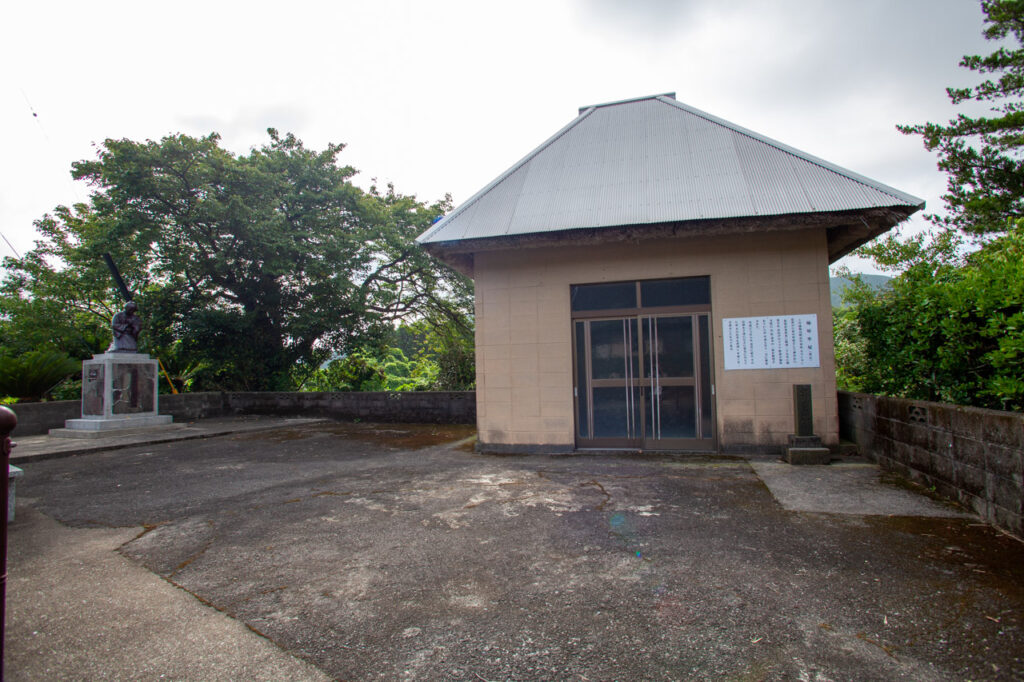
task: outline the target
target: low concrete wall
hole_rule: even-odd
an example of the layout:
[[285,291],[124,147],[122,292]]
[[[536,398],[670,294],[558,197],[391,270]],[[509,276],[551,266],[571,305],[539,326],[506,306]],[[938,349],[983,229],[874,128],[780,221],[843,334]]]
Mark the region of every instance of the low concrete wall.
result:
[[173,416],[175,421],[182,422],[206,418],[222,416],[233,413],[228,407],[228,393],[218,392],[202,392],[200,393],[162,394],[158,398],[159,413]]
[[32,403],[17,403],[9,406],[16,414],[18,423],[11,437],[45,434],[51,428],[62,427],[67,419],[81,418],[81,400],[76,400]]
[[989,522],[1019,535],[1024,532],[1024,414],[845,392],[839,392],[839,418],[842,437],[856,442],[865,455],[877,461],[881,466],[934,489],[939,493],[964,505]]
[[454,392],[277,392],[225,393],[228,413],[319,416],[337,419],[360,419],[366,421],[418,423],[476,423],[476,405],[474,391]]
[[[476,405],[474,391],[458,392],[355,392],[333,393],[290,392],[274,393],[246,392],[225,392],[189,393],[159,396],[159,413],[172,415],[178,422],[237,414],[262,414],[316,416],[338,419],[360,419],[366,421],[420,423],[476,423]],[[63,427],[65,420],[81,416],[80,401],[54,401],[39,403],[22,403],[11,406],[18,418],[14,437],[44,434],[51,428]]]

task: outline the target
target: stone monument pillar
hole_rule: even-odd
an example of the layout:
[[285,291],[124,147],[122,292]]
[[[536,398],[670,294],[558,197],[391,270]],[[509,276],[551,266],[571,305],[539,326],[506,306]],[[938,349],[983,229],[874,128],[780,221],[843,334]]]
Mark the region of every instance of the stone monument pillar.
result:
[[813,419],[811,385],[807,384],[793,385],[794,419],[794,427],[795,433],[788,436],[789,445],[785,449],[784,458],[788,463],[800,465],[807,464],[830,464],[831,454],[828,448],[823,447],[820,437],[813,433]]

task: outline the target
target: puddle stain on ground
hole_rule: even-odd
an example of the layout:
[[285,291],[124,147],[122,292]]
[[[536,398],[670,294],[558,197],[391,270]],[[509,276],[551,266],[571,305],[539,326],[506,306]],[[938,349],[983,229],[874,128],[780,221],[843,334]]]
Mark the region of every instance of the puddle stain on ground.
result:
[[922,495],[952,510],[971,514],[972,512],[959,503],[940,494],[933,489],[912,481],[894,472],[886,471],[882,470],[878,480],[885,485],[909,491],[919,495]]
[[[357,440],[365,443],[397,449],[417,450],[470,439],[476,434],[476,426],[467,424],[398,424],[363,422],[326,422],[302,427],[293,427],[234,436],[234,440],[255,440],[277,443],[289,442],[326,434],[333,436]],[[459,447],[463,449],[468,445],[471,452],[473,443],[469,442]]]
[[949,568],[970,572],[981,582],[1015,591],[1014,597],[1024,599],[1024,542],[987,525],[968,518],[910,517],[894,516],[890,517],[866,517],[865,521],[879,530],[883,529],[926,539],[921,555],[928,559],[945,565]]
[[289,427],[284,427],[280,429],[268,430],[237,434],[229,437],[233,440],[240,441],[258,441],[274,443],[281,443],[300,440],[311,436],[311,428]]
[[1016,632],[1024,625],[1021,614],[1014,606],[1024,601],[1024,542],[987,525],[960,518],[910,517],[868,517],[865,521],[878,532],[904,536],[919,542],[917,558],[940,569],[930,584],[930,598],[936,601],[935,621],[905,628],[901,642],[897,637],[885,651],[892,656],[901,650],[932,642],[944,642],[954,637],[971,651],[990,651],[1005,634]]

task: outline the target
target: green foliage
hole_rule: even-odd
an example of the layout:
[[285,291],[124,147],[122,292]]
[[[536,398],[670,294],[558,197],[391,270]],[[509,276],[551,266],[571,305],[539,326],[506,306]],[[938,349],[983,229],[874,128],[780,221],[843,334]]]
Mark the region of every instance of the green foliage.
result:
[[199,138],[177,135],[155,141],[105,140],[95,160],[74,163],[73,177],[89,182],[95,189],[88,204],[59,208],[36,223],[42,239],[24,258],[5,260],[6,276],[0,291],[0,344],[14,348],[54,348],[82,358],[102,349],[109,340],[109,319],[122,307],[100,254],[110,252],[135,295],[144,325],[139,348],[167,360],[183,384],[195,389],[289,390],[302,383],[306,375],[295,368],[318,366],[330,356],[378,345],[396,321],[412,316],[430,319],[465,318],[471,283],[431,259],[413,240],[451,206],[449,199],[428,205],[387,188],[363,192],[349,182],[356,170],[336,163],[343,145],[330,145],[323,151],[308,150],[295,136],[269,131],[270,143],[238,157],[220,148],[218,135]]
[[82,382],[80,378],[76,379],[68,378],[53,388],[49,393],[49,398],[56,401],[71,400],[79,400],[81,396],[82,386]]
[[471,390],[475,384],[475,363],[472,322],[468,316],[447,316],[442,320],[422,318],[399,326],[383,337],[381,345],[364,347],[313,372],[301,382],[307,390],[326,391],[368,391]]
[[406,391],[431,390],[436,382],[437,366],[427,358],[409,360],[400,348],[383,348],[376,354],[363,350],[357,351],[344,358],[334,360],[324,368],[316,371],[306,384],[307,390],[324,391]]
[[475,352],[472,342],[459,341],[461,342],[445,346],[435,359],[438,367],[437,378],[435,384],[436,390],[455,391],[474,390],[476,378],[475,363]]
[[433,346],[434,356],[438,369],[435,385],[436,390],[457,391],[474,389],[476,380],[474,338],[472,334],[449,330],[448,334],[437,333],[436,340]]
[[68,377],[80,370],[82,364],[63,353],[51,351],[31,351],[20,355],[0,355],[0,395],[16,398],[20,401],[38,401],[48,396],[50,392]]
[[863,392],[868,390],[865,384],[865,377],[868,373],[866,341],[860,333],[854,309],[847,307],[833,308],[833,325],[837,386],[839,390]]
[[357,351],[344,358],[331,361],[325,368],[315,371],[305,384],[306,388],[313,391],[352,391],[379,390],[386,380],[386,377],[374,358],[366,356],[362,351]]
[[892,240],[867,250],[881,262],[895,268],[901,261],[905,269],[885,291],[875,291],[857,281],[847,292],[844,300],[850,307],[836,313],[837,380],[841,388],[966,405],[1015,410],[1024,410],[1024,219],[1011,224],[1006,234],[965,257],[960,255],[963,238],[947,230],[929,241],[923,236],[901,243]]
[[[84,204],[73,209],[58,207],[53,214],[35,222],[40,236],[35,248],[19,260],[5,259],[5,277],[0,286],[0,346],[14,355],[44,349],[60,351],[82,360],[102,351],[110,341],[109,320],[117,311],[117,300],[108,273],[96,253],[94,259],[81,248],[82,241],[92,239],[99,230],[94,212]],[[115,245],[109,245],[116,258],[124,255]],[[122,262],[129,263],[130,259],[122,257]]]
[[158,390],[162,393],[172,393],[171,383],[178,392],[188,392],[194,390],[195,383],[200,376],[211,374],[211,368],[208,360],[194,360],[183,352],[184,344],[179,341],[174,341],[162,349],[159,359],[162,366],[158,382]]
[[983,0],[981,4],[986,24],[984,35],[989,40],[1013,39],[1012,48],[1001,47],[987,56],[965,56],[959,65],[986,77],[979,85],[966,88],[947,88],[947,94],[954,105],[966,102],[990,103],[991,115],[974,117],[961,114],[947,124],[930,123],[897,127],[903,133],[920,135],[928,151],[938,151],[940,169],[948,174],[947,194],[943,197],[949,209],[949,216],[928,216],[937,224],[956,228],[968,233],[981,234],[1004,231],[1007,219],[1024,216],[1024,121],[1024,105],[1021,100],[1024,89],[1024,5],[1021,0]]
[[437,366],[436,375],[432,389],[447,391],[472,390],[475,386],[475,354],[472,321],[468,316],[457,320],[447,318],[439,322],[435,320],[418,320],[410,324],[401,326],[395,331],[393,343],[409,356],[430,361]]
[[427,390],[433,387],[437,372],[437,368],[435,364],[424,358],[410,361],[400,349],[392,348],[387,351],[381,359],[383,373],[387,377],[384,390],[402,391],[419,390]]

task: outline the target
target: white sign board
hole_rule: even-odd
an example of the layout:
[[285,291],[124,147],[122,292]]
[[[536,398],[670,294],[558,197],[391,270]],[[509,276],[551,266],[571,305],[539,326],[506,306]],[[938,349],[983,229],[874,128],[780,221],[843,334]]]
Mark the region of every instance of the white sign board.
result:
[[722,319],[725,356],[725,370],[746,369],[770,369],[819,367],[819,351],[817,327],[817,316],[813,314],[735,318]]

